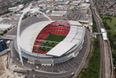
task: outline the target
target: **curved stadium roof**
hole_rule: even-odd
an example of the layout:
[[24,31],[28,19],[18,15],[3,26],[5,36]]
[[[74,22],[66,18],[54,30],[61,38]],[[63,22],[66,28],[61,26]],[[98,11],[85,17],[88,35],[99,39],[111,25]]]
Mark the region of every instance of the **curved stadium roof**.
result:
[[[77,22],[73,21],[66,21],[68,22],[64,21],[44,21],[36,23],[35,23],[30,26],[23,31],[21,35],[20,40],[21,41],[20,44],[21,48],[25,50],[26,52],[39,54],[43,54],[47,55],[56,56],[58,57],[61,56],[71,49],[73,46],[78,45],[81,39],[83,38],[84,32],[85,31],[81,24]],[[57,39],[58,37],[58,41],[56,38],[56,42],[53,37],[54,37],[55,34]],[[48,39],[51,35],[52,39],[50,40]]]

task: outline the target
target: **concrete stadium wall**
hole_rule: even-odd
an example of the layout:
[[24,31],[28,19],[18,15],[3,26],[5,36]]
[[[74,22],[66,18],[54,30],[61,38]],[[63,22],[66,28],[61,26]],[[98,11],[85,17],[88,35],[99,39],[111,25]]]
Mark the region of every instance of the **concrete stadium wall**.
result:
[[[52,57],[51,56],[49,57],[44,56],[46,57],[43,56],[43,57],[38,54],[34,54],[27,52],[23,50],[22,51],[22,57],[27,58],[25,59],[29,59],[27,60],[34,63],[32,64],[47,64],[45,65],[49,64],[53,64],[60,63],[70,60],[72,58],[76,57],[79,53],[79,52],[82,48],[83,47],[84,39],[83,39],[79,45],[74,47],[74,49],[70,51],[73,51],[71,52],[70,52],[60,57]],[[17,50],[16,41],[15,43],[14,41],[14,45],[16,46],[14,46],[17,52]],[[35,55],[36,55],[36,56],[35,57]]]

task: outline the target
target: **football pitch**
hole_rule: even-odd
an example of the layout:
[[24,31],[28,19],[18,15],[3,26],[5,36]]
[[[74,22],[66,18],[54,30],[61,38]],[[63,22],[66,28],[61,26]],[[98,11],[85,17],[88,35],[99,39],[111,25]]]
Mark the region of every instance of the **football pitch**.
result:
[[56,35],[50,34],[47,39],[43,42],[40,48],[40,50],[47,51],[48,51],[54,47],[55,46],[66,37],[61,35]]

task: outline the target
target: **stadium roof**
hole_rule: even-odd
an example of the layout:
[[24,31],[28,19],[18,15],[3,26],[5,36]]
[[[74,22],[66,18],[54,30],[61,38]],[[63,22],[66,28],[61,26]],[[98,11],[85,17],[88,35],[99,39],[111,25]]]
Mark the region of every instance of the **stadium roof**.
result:
[[50,50],[47,54],[50,55],[59,57],[60,56],[61,56],[72,48],[72,47],[76,44],[68,42],[62,42],[64,41],[61,42],[56,46]]
[[82,37],[83,31],[82,27],[73,26],[72,25],[68,34],[63,41],[58,44],[56,45],[58,46],[56,46],[50,50],[47,54],[50,55],[59,57],[60,56],[61,56],[67,52],[74,46],[77,44],[79,44],[79,43],[82,39],[83,35]]
[[57,56],[61,56],[72,48],[76,43],[77,42],[72,42],[74,37],[75,37],[76,31],[77,31],[77,27],[75,26],[71,26],[71,28],[68,34],[62,42],[61,42],[47,53],[49,55]]
[[[20,42],[21,40],[20,45],[24,50],[25,48],[25,51],[30,52],[32,52],[32,49],[35,41],[38,34],[38,32],[39,34],[41,30],[47,25],[51,23],[51,21],[45,21],[43,22],[35,23],[30,26],[24,30],[22,34],[21,33]],[[31,30],[31,31],[30,32],[30,30]]]
[[[60,42],[54,47],[49,51],[48,50],[47,55],[57,56],[57,57],[61,56],[71,49],[73,46],[78,44],[79,46],[80,40],[81,42],[83,35],[84,37],[84,31],[82,26],[79,22],[69,21],[69,23],[71,26],[70,25],[70,30],[66,37],[65,38],[65,39]],[[49,24],[53,22],[54,21],[44,21],[36,23],[35,23],[30,26],[23,31],[21,35],[20,40],[21,41],[20,44],[21,48],[25,50],[24,51],[31,53],[32,53],[33,46],[35,41],[38,34],[39,32],[40,34],[41,30]]]

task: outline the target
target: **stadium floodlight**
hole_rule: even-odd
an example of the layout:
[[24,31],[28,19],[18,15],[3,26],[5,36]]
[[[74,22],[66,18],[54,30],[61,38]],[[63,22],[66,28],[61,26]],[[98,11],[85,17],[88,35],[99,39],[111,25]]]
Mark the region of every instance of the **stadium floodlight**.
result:
[[32,7],[31,3],[28,8],[22,13],[19,19],[17,29],[17,37],[16,35],[17,39],[17,46],[20,60],[22,65],[24,65],[22,57],[22,52],[21,51],[20,44],[21,40],[20,39],[20,35],[21,23],[23,18],[28,12],[33,13],[37,12],[37,13],[41,14],[50,21],[52,21],[50,17],[49,17],[44,13],[40,11],[39,12],[39,8],[35,8],[37,9],[33,8],[31,10],[31,5]]

